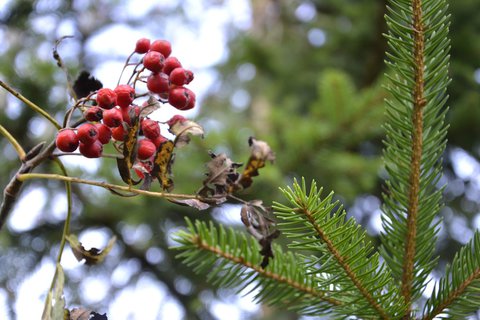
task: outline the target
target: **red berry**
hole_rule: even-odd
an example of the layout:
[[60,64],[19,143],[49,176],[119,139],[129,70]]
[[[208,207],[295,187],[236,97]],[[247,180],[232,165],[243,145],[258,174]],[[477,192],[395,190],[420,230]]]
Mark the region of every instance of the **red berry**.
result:
[[86,143],[80,143],[80,147],[79,149],[81,154],[86,157],[89,158],[96,158],[100,157],[103,151],[103,145],[100,141],[96,141],[90,144]]
[[103,144],[107,144],[110,140],[112,136],[112,132],[110,128],[104,124],[100,123],[96,123],[95,126],[96,126],[99,133],[98,138],[99,141]]
[[160,136],[156,137],[158,138],[152,139],[152,141],[155,145],[157,149],[159,149],[161,144],[168,140],[168,139],[161,135]]
[[150,40],[146,38],[140,38],[136,43],[135,52],[141,54],[148,52],[150,48]]
[[172,51],[170,42],[166,40],[156,40],[151,43],[150,48],[151,51],[155,51],[160,53],[166,58],[171,54],[171,50]]
[[181,115],[174,115],[171,119],[167,121],[167,123],[170,127],[174,125],[178,122],[183,122],[187,120],[186,118]]
[[101,88],[97,93],[96,99],[98,106],[99,106],[104,109],[110,109],[114,107],[116,103],[117,97],[117,95],[114,90],[106,88]]
[[154,143],[151,140],[147,139],[143,139],[139,141],[138,146],[137,155],[138,159],[143,160],[145,160],[149,158],[154,155],[156,151],[156,147]]
[[153,92],[165,97],[165,99],[168,93],[169,89],[169,83],[168,76],[164,73],[152,73],[147,79],[147,87],[149,91]]
[[193,79],[194,78],[193,73],[192,71],[184,69],[185,68],[176,68],[170,73],[169,78],[170,83],[174,84],[178,86],[182,86],[182,85],[190,83]]
[[190,89],[182,87],[174,87],[176,88],[172,88],[169,92],[169,96],[168,100],[171,105],[176,108],[180,110],[188,110],[193,108],[195,104],[195,95]]
[[115,109],[106,110],[103,114],[103,123],[109,127],[113,128],[116,127],[120,126],[122,124],[123,118],[122,111],[117,108],[113,108]]
[[79,144],[79,140],[77,136],[77,135],[73,129],[64,129],[66,130],[59,131],[56,138],[56,145],[58,149],[64,152],[72,152],[76,150]]
[[125,141],[125,140],[127,137],[128,133],[125,129],[123,125],[117,127],[112,129],[112,136],[115,140],[120,141]]
[[103,109],[98,106],[93,106],[89,108],[84,112],[84,118],[88,121],[92,121],[94,122],[99,121],[102,119],[103,115]]
[[98,140],[98,130],[94,124],[89,123],[85,123],[78,128],[77,133],[77,134],[79,141],[85,144],[91,144],[96,141]]
[[181,63],[180,62],[177,58],[173,57],[169,57],[165,59],[164,66],[162,71],[166,74],[169,75],[174,69],[182,67]]
[[164,65],[165,58],[160,52],[154,51],[150,51],[144,56],[143,61],[143,63],[146,69],[147,69],[153,72],[160,72],[162,69]]
[[142,131],[144,136],[149,139],[153,140],[160,136],[160,127],[157,121],[156,121],[149,119],[144,119],[141,124]]
[[119,106],[123,108],[127,108],[133,101],[135,97],[135,92],[134,88],[128,85],[119,85],[114,90],[117,96],[116,102]]

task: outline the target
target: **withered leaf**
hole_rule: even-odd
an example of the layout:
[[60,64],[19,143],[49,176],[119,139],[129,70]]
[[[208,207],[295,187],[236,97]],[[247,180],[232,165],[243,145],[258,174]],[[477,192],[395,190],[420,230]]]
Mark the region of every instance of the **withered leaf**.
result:
[[223,153],[217,155],[211,152],[210,151],[211,160],[206,165],[207,169],[206,178],[203,182],[203,187],[199,190],[199,194],[206,197],[226,194],[231,192],[233,186],[239,175],[236,170],[236,169],[242,165],[241,163],[235,163]]
[[156,177],[159,181],[163,190],[170,191],[173,189],[174,185],[173,181],[170,177],[171,173],[171,166],[175,157],[173,152],[174,148],[174,144],[171,140],[167,140],[161,144],[154,158],[154,164],[153,168],[151,172],[151,176]]
[[160,109],[161,105],[160,103],[154,96],[150,95],[146,103],[147,104],[143,106],[140,112],[139,117],[142,118],[146,117],[155,111],[159,109]]
[[97,264],[103,261],[106,256],[112,248],[116,240],[116,236],[112,237],[107,244],[107,246],[102,250],[96,248],[92,248],[88,250],[86,250],[75,235],[71,234],[66,237],[66,238],[70,245],[72,249],[74,255],[78,261],[85,259],[85,264],[90,265]]
[[82,71],[75,81],[73,85],[73,90],[78,100],[79,98],[87,97],[91,93],[102,88],[103,84],[97,79],[88,72],[86,71]]
[[209,208],[210,206],[211,205],[207,203],[197,199],[169,199],[170,202],[181,205],[189,206],[195,208],[199,210],[204,210]]
[[131,119],[132,126],[128,126],[125,122],[123,124],[128,133],[127,137],[123,144],[123,148],[122,152],[123,154],[123,158],[117,158],[117,165],[118,169],[123,181],[129,185],[134,185],[138,184],[142,180],[134,181],[131,175],[131,170],[136,157],[136,148],[138,136],[139,122],[139,118],[133,116]]
[[275,159],[275,155],[268,144],[266,142],[250,137],[248,141],[251,148],[251,154],[243,172],[242,173],[237,183],[239,185],[244,188],[248,188],[253,182],[252,177],[260,175],[257,170],[264,167],[267,160],[273,163]]
[[69,320],[108,320],[106,314],[100,314],[88,309],[82,308],[75,308],[70,311],[70,313]]
[[275,227],[274,221],[268,217],[269,209],[265,208],[260,200],[254,200],[242,206],[241,211],[241,221],[246,227],[248,232],[257,239],[261,247],[260,253],[263,257],[261,264],[262,269],[268,266],[269,259],[274,258],[272,247],[273,240],[279,236],[280,232]]
[[88,320],[90,319],[90,315],[92,312],[91,310],[83,308],[75,308],[70,311],[70,320]]
[[193,121],[186,119],[180,120],[173,123],[169,128],[169,132],[176,136],[174,143],[176,147],[180,148],[186,145],[190,142],[190,137],[191,135],[195,136],[199,136],[203,138],[204,133],[204,129],[200,125]]

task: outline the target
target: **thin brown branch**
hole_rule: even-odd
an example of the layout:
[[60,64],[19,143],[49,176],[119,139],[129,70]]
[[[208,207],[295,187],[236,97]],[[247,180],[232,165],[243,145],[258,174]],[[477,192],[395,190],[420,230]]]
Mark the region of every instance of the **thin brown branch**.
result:
[[47,112],[31,101],[22,95],[6,83],[0,80],[0,86],[2,87],[9,92],[19,100],[26,104],[29,107],[36,112],[40,114],[54,125],[57,129],[61,129],[61,127],[59,123]]
[[410,315],[412,310],[412,297],[414,274],[414,266],[416,250],[418,213],[421,169],[421,162],[423,146],[423,109],[426,104],[424,93],[424,27],[422,19],[422,14],[421,0],[412,0],[413,16],[414,59],[415,67],[415,85],[413,93],[413,99],[414,103],[413,107],[412,122],[413,127],[412,140],[411,171],[409,179],[409,202],[407,216],[407,227],[406,242],[403,263],[403,272],[401,282],[401,292],[405,300],[406,306],[406,315],[404,319],[410,319]]
[[17,199],[24,181],[19,180],[18,177],[23,174],[27,174],[44,161],[50,156],[56,147],[55,142],[51,142],[42,152],[41,148],[42,144],[33,148],[26,154],[25,158],[20,167],[5,188],[3,192],[3,199],[0,208],[0,231],[7,220],[8,215],[12,209]]
[[206,242],[202,240],[199,236],[194,236],[192,239],[192,243],[196,245],[199,248],[213,253],[218,256],[233,262],[237,264],[240,264],[248,268],[253,270],[257,273],[266,278],[272,279],[278,282],[286,284],[295,289],[322,300],[335,306],[339,306],[343,305],[343,302],[326,296],[325,292],[317,290],[316,288],[310,287],[288,278],[273,272],[264,269],[246,260],[242,257],[235,256],[229,253],[225,252],[220,249],[216,247],[211,246]]
[[202,201],[211,201],[215,199],[215,197],[211,197],[207,198],[194,194],[180,194],[164,192],[157,192],[151,191],[132,188],[131,186],[123,186],[100,181],[89,180],[76,177],[72,177],[56,174],[32,173],[26,173],[17,175],[17,180],[23,181],[33,179],[44,179],[65,181],[67,182],[83,184],[101,187],[108,190],[122,191],[134,194],[143,195],[161,198],[170,199],[196,199]]

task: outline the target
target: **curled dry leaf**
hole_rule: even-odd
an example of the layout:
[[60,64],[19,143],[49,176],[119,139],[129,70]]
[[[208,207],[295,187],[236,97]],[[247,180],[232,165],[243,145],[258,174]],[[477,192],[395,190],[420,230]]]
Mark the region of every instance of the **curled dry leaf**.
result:
[[170,202],[181,205],[188,206],[195,208],[199,210],[204,210],[209,208],[210,206],[211,205],[207,203],[197,199],[169,199]]
[[204,129],[200,125],[193,121],[183,118],[178,117],[176,121],[171,122],[169,129],[169,132],[176,136],[175,141],[175,146],[179,148],[187,145],[190,141],[190,136],[199,136],[203,138],[204,134]]
[[66,238],[70,245],[72,249],[74,255],[78,261],[85,259],[85,264],[90,265],[97,264],[103,261],[106,256],[112,248],[117,238],[114,235],[108,242],[106,247],[102,250],[96,248],[92,248],[88,250],[86,250],[76,236],[70,233]]
[[173,152],[174,148],[174,144],[171,140],[167,140],[161,144],[154,158],[154,165],[150,175],[158,179],[160,183],[163,190],[170,191],[173,189],[174,185],[173,181],[170,177],[171,173],[171,166],[174,160],[174,154]]
[[146,103],[142,108],[140,112],[139,117],[142,118],[146,117],[155,111],[159,109],[160,109],[161,105],[160,102],[153,96],[151,94],[146,102]]
[[260,175],[257,170],[265,166],[266,161],[270,161],[272,164],[275,159],[275,155],[268,144],[266,142],[250,137],[248,141],[251,149],[251,154],[243,172],[242,173],[237,183],[237,184],[243,188],[247,188],[253,183],[252,177]]
[[260,200],[254,200],[242,206],[241,211],[241,220],[251,235],[257,239],[261,247],[260,253],[263,257],[261,264],[262,269],[268,266],[269,259],[274,258],[272,247],[272,241],[280,235],[279,230],[275,229],[275,224],[273,220],[268,217],[270,209],[265,208]]
[[230,194],[233,186],[239,175],[236,170],[236,169],[242,165],[241,163],[235,163],[223,153],[217,155],[211,152],[210,151],[211,160],[206,165],[207,169],[206,178],[203,182],[203,187],[197,192],[201,195],[206,197]]
[[91,310],[83,308],[74,308],[76,309],[72,309],[69,313],[69,320],[108,320],[106,314],[101,315]]

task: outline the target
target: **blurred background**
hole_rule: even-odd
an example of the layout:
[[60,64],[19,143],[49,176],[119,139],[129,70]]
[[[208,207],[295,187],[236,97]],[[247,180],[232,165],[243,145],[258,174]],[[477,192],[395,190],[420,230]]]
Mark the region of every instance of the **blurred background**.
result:
[[[66,35],[74,36],[60,44],[59,51],[73,78],[82,70],[88,70],[109,87],[115,86],[125,60],[141,37],[171,40],[174,55],[196,74],[190,87],[197,93],[198,105],[192,112],[182,114],[200,123],[207,132],[204,140],[194,138],[191,144],[178,152],[173,170],[177,192],[194,193],[201,185],[209,150],[228,153],[234,161],[245,162],[248,157],[248,136],[254,136],[269,143],[276,153],[277,162],[262,170],[252,186],[241,195],[244,199],[262,199],[266,204],[282,200],[279,188],[302,176],[315,180],[328,191],[334,190],[351,215],[364,225],[375,243],[381,230],[380,213],[383,172],[381,162],[385,91],[381,85],[384,80],[385,23],[384,19],[386,0],[319,0],[315,1],[237,0],[135,1],[131,0],[71,1],[49,0],[2,0],[0,4],[0,78],[60,120],[69,105],[65,75],[57,66],[51,55],[55,40]],[[102,248],[113,234],[119,239],[103,265],[91,266],[78,263],[67,247],[62,261],[66,274],[66,299],[68,307],[83,306],[108,315],[112,319],[299,319],[297,315],[251,302],[252,295],[243,297],[230,290],[214,288],[175,259],[170,234],[184,224],[184,217],[212,220],[242,229],[238,206],[228,204],[206,212],[174,205],[160,199],[143,197],[119,198],[99,188],[75,185],[72,230],[87,247]],[[480,22],[480,2],[473,0],[451,1],[451,73],[448,148],[444,156],[445,172],[441,184],[445,186],[445,206],[442,210],[438,245],[439,265],[431,279],[438,277],[460,246],[469,240],[475,228],[480,227]],[[63,183],[56,181],[31,181],[25,185],[20,199],[0,235],[0,319],[39,319],[52,276],[66,212],[66,198]],[[0,93],[0,121],[27,150],[41,141],[51,141],[56,134],[53,127],[2,89]],[[63,158],[71,176],[121,183],[113,160],[93,160],[72,156]],[[14,150],[3,137],[0,141],[0,185],[3,189],[19,166]],[[153,117],[164,122],[174,112],[165,106]],[[53,164],[46,162],[36,172],[59,172]]]

